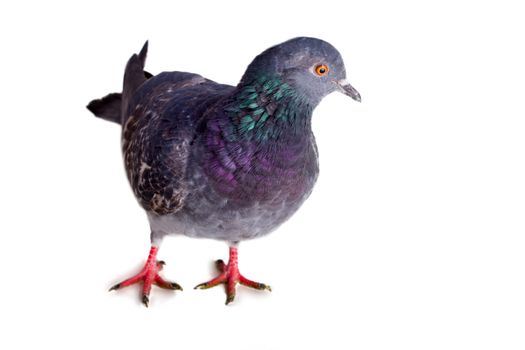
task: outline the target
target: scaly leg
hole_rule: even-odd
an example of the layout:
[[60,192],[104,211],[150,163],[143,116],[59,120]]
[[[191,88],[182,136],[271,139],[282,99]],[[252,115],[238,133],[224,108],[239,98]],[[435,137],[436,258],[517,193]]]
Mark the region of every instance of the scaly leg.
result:
[[176,283],[164,280],[159,274],[165,264],[165,261],[157,261],[156,258],[158,247],[152,244],[148,258],[142,270],[137,274],[111,287],[109,291],[120,289],[143,281],[142,294],[142,302],[147,308],[149,304],[149,295],[153,284],[165,289],[176,290],[182,290],[182,288]]
[[252,288],[260,290],[266,290],[271,291],[271,287],[268,285],[250,280],[241,275],[238,268],[238,255],[236,246],[232,245],[229,249],[229,260],[227,265],[221,260],[217,260],[216,263],[217,268],[221,273],[216,277],[208,282],[202,283],[196,286],[195,289],[207,289],[221,284],[225,284],[227,297],[226,301],[226,305],[234,301],[236,290],[236,285],[239,284]]

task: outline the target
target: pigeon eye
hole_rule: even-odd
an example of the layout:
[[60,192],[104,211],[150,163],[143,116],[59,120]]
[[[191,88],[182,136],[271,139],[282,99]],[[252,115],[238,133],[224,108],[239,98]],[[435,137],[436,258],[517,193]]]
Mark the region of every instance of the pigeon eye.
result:
[[321,65],[317,65],[314,70],[315,72],[318,76],[322,76],[326,75],[329,71],[329,67],[328,66],[324,64],[319,64]]

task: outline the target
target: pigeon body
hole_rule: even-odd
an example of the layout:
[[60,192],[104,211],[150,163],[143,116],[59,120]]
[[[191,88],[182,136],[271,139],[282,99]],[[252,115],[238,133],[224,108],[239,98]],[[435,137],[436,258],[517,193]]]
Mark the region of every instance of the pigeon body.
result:
[[[87,107],[97,116],[122,124],[122,148],[127,176],[136,197],[147,213],[150,222],[152,243],[156,249],[166,234],[178,234],[228,241],[234,250],[236,268],[236,244],[240,241],[268,234],[292,216],[311,193],[319,172],[317,147],[311,128],[312,112],[324,96],[334,91],[340,91],[359,101],[361,96],[346,82],[346,71],[340,55],[332,45],[319,39],[302,37],[290,40],[267,50],[255,58],[237,86],[219,84],[195,74],[182,72],[165,72],[154,76],[144,71],[147,43],[138,55],[133,55],[127,64],[122,94],[111,94],[100,100],[92,101]],[[224,283],[229,283],[227,273],[239,275],[234,282],[267,289],[265,285],[247,280],[223,264]],[[233,300],[234,288],[228,288],[228,301]]]
[[[137,157],[129,163],[128,169],[142,167],[144,171],[133,177],[138,184],[136,193],[149,210],[148,214],[153,232],[166,233],[180,233],[192,236],[238,241],[259,236],[271,232],[293,214],[311,192],[318,173],[317,153],[314,139],[309,127],[311,115],[311,108],[296,101],[287,102],[281,111],[272,110],[272,96],[256,91],[263,88],[265,80],[228,94],[230,89],[217,86],[210,82],[203,82],[193,88],[186,88],[178,94],[184,99],[189,98],[190,103],[177,104],[178,97],[174,97],[173,110],[179,110],[186,119],[171,123],[166,120],[163,127],[160,114],[158,124],[150,124],[167,153],[175,153],[183,167],[166,167],[167,172],[183,168],[183,173],[177,174],[181,181],[173,182],[174,176],[162,177],[171,180],[169,184],[160,186],[167,190],[160,195],[151,191],[159,186],[155,178],[148,182],[148,176],[155,176],[146,159]],[[203,85],[208,85],[206,97],[201,96]],[[133,149],[124,136],[125,147]],[[147,190],[141,192],[141,184],[147,184]],[[276,91],[285,90],[277,82]],[[183,112],[187,108],[195,112],[187,114]],[[148,159],[154,159],[157,153],[153,153]],[[292,121],[297,116],[302,121]],[[150,144],[144,148],[153,149]],[[169,141],[175,136],[175,141]]]

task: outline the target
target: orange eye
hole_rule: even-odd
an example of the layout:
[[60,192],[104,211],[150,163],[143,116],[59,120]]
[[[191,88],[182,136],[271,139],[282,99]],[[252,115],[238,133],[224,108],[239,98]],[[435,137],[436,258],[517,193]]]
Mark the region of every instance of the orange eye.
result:
[[315,67],[315,72],[318,76],[322,76],[326,75],[329,71],[329,67],[328,66],[324,64],[320,64]]

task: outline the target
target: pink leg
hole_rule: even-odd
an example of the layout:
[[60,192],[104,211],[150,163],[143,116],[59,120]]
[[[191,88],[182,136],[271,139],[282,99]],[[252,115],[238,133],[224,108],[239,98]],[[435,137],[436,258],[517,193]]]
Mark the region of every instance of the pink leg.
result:
[[207,282],[196,285],[195,289],[207,289],[221,284],[225,284],[227,296],[226,304],[233,302],[236,294],[236,285],[239,284],[259,290],[266,290],[271,291],[270,286],[265,284],[252,281],[241,275],[238,268],[238,257],[237,248],[234,246],[230,246],[229,251],[229,260],[227,265],[221,259],[216,262],[217,269],[221,272],[217,277]]
[[156,258],[158,247],[154,246],[151,246],[150,252],[147,260],[142,270],[137,274],[113,286],[109,289],[110,291],[120,289],[137,283],[143,281],[142,296],[142,301],[147,308],[149,304],[149,295],[153,284],[154,284],[162,288],[173,290],[183,290],[177,283],[165,281],[158,273],[162,270],[162,268],[165,263],[162,261],[157,261]]

